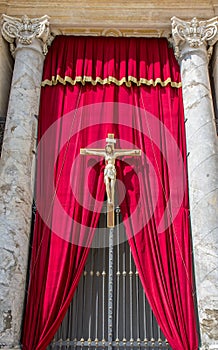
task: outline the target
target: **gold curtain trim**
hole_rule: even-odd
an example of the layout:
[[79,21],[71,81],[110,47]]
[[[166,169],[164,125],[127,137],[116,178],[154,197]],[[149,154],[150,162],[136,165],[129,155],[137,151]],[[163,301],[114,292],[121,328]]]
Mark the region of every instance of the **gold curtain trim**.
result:
[[63,79],[61,76],[57,75],[58,76],[52,76],[52,80],[45,79],[41,84],[43,87],[47,85],[51,86],[53,85],[57,85],[57,83],[62,83],[60,84],[66,85],[67,81],[69,84],[74,85],[79,82],[83,85],[85,85],[87,81],[93,85],[97,85],[97,83],[99,83],[103,85],[113,83],[117,85],[118,86],[120,86],[125,83],[126,86],[129,87],[134,83],[138,86],[142,85],[142,84],[151,86],[157,86],[157,84],[159,84],[163,87],[164,87],[169,84],[173,87],[178,88],[182,86],[182,82],[176,82],[172,81],[170,77],[163,81],[159,78],[153,79],[148,80],[144,78],[140,78],[138,81],[136,77],[130,76],[129,75],[127,80],[125,76],[119,80],[114,77],[110,76],[104,79],[97,77],[93,80],[91,76],[78,76],[73,79],[71,77],[67,76],[66,75]]

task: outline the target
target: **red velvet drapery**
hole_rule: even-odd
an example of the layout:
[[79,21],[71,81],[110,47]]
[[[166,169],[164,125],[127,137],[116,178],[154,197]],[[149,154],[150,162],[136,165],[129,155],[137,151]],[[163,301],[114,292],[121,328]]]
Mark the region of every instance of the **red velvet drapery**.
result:
[[80,147],[104,147],[106,135],[113,132],[117,140],[117,148],[138,147],[144,152],[142,158],[133,161],[129,156],[117,161],[117,176],[125,185],[126,193],[118,186],[122,212],[132,252],[145,292],[160,326],[173,349],[180,350],[194,350],[198,348],[192,290],[192,268],[188,210],[188,199],[186,173],[186,155],[181,86],[178,66],[171,50],[164,39],[97,38],[57,37],[48,54],[45,64],[39,123],[39,139],[37,173],[37,214],[35,226],[28,295],[23,332],[23,347],[27,350],[43,350],[48,345],[62,320],[72,298],[84,266],[99,217],[105,190],[103,183],[103,161],[97,158],[93,164],[93,157],[81,157],[79,153]]

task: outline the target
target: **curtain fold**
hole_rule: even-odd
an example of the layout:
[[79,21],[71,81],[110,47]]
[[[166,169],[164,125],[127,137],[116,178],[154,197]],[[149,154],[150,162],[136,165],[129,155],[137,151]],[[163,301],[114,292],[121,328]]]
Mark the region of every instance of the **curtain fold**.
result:
[[[79,281],[92,242],[105,195],[104,176],[104,163],[102,157],[80,156],[80,148],[92,147],[104,148],[107,133],[114,133],[117,140],[116,148],[138,148],[142,150],[142,157],[135,159],[127,156],[117,160],[117,187],[123,219],[132,253],[147,297],[162,330],[174,350],[196,350],[198,346],[193,298],[192,257],[190,238],[186,159],[185,132],[181,89],[172,86],[172,82],[180,83],[179,69],[172,52],[165,39],[94,38],[57,37],[54,42],[45,61],[40,111],[36,193],[37,214],[34,233],[28,294],[25,316],[22,343],[25,350],[43,350],[49,344],[60,324],[69,305]],[[108,79],[109,75],[117,80],[111,84],[94,83],[97,77]],[[151,82],[138,87],[140,79]],[[75,83],[77,76],[82,77],[78,84]],[[92,77],[88,84],[85,76]],[[124,78],[121,85],[116,83]]]
[[[40,140],[38,149],[37,191],[36,202],[37,210],[32,252],[28,298],[24,328],[24,336],[23,347],[29,349],[45,349],[54,336],[67,309],[77,286],[86,261],[94,232],[100,213],[99,205],[92,197],[88,196],[88,185],[83,183],[81,176],[82,169],[77,168],[77,176],[73,178],[74,186],[80,189],[80,204],[69,188],[68,178],[72,163],[78,154],[80,149],[89,139],[89,131],[80,135],[79,143],[77,137],[69,139],[69,125],[60,119],[57,123],[53,124],[52,132]],[[104,197],[103,176],[99,176],[92,184],[92,193],[97,195],[102,203]],[[83,169],[90,169],[88,162],[85,158],[81,165]],[[81,203],[85,202],[85,197],[92,211],[82,207]],[[67,128],[64,140],[65,144],[61,149],[64,127]],[[79,90],[73,93],[77,101]],[[39,127],[39,136],[43,123],[42,118]],[[70,123],[76,123],[72,117]],[[64,209],[60,211],[60,202]],[[46,106],[45,120],[48,111]]]
[[94,85],[98,83],[103,84],[107,84],[114,83],[119,86],[123,84],[130,87],[133,82],[139,86],[143,84],[155,86],[160,83],[163,87],[170,83],[174,87],[181,87],[180,75],[178,66],[174,64],[175,58],[172,50],[168,50],[167,44],[164,38],[158,40],[163,43],[161,47],[156,39],[148,39],[145,47],[145,38],[111,38],[97,37],[94,41],[92,37],[76,37],[72,40],[65,36],[57,38],[54,44],[56,50],[50,50],[46,58],[51,63],[45,67],[42,85],[54,85],[59,82],[63,84],[69,83],[74,85],[78,82],[84,83],[89,82]]

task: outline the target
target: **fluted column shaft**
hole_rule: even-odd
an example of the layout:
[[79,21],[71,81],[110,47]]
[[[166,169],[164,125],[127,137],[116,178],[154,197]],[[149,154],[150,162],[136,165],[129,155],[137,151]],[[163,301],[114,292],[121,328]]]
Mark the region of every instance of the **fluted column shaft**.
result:
[[15,59],[7,116],[0,167],[0,248],[1,252],[0,287],[0,343],[10,349],[19,348],[22,317],[25,292],[26,278],[31,220],[31,211],[33,196],[33,183],[34,161],[36,145],[37,121],[43,64],[46,50],[46,41],[49,35],[47,15],[39,19],[29,20],[25,15],[21,20],[3,15],[2,35],[10,44],[11,51]]
[[[198,309],[201,337],[201,349],[218,349],[218,330],[217,326],[218,306],[218,274],[217,270],[218,258],[218,214],[217,210],[218,204],[217,177],[218,158],[217,157],[217,139],[215,127],[214,114],[208,69],[208,64],[214,43],[218,40],[217,32],[218,26],[217,18],[200,22],[195,18],[190,22],[186,22],[174,17],[172,19],[172,32],[174,41],[175,53],[180,63],[182,84],[184,109],[186,121],[186,130],[188,161],[189,193],[195,273]],[[206,49],[209,44],[209,50]]]

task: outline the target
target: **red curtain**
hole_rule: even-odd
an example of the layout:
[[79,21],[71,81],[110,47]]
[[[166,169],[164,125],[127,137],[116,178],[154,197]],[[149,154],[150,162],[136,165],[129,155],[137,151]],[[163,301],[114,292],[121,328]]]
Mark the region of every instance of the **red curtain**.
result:
[[180,350],[196,350],[198,346],[193,298],[192,267],[186,170],[186,155],[184,121],[179,69],[172,52],[165,39],[56,37],[45,61],[39,123],[39,140],[37,170],[37,211],[31,260],[30,277],[22,342],[25,350],[44,350],[52,339],[60,324],[69,305],[79,281],[94,235],[105,193],[103,174],[104,164],[101,158],[79,156],[80,148],[91,147],[103,148],[108,133],[114,133],[117,140],[116,148],[140,148],[144,154],[139,158],[125,157],[117,161],[117,178],[124,183],[125,188],[117,182],[122,214],[133,256],[147,297],[161,328],[173,349]]

